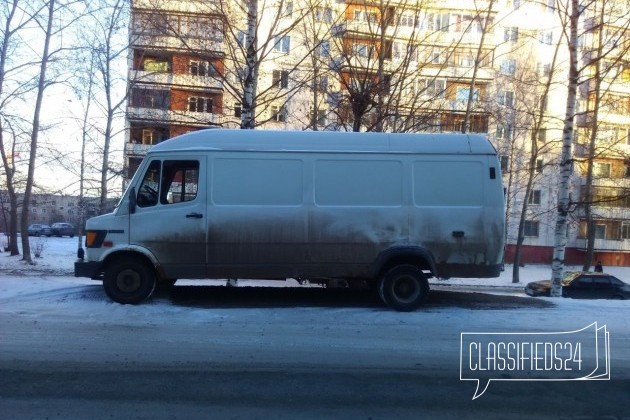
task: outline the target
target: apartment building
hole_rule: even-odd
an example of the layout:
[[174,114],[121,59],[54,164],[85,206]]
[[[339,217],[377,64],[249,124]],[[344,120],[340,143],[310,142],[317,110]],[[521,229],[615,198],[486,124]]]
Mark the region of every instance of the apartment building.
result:
[[[134,173],[142,158],[151,146],[171,137],[193,130],[220,125],[223,120],[223,88],[222,75],[224,71],[224,39],[222,18],[213,7],[204,7],[201,2],[171,2],[134,1],[130,27],[129,70],[129,94],[127,112],[127,126],[128,138],[124,152],[129,175]],[[191,9],[187,3],[194,5]]]
[[[96,216],[99,214],[99,199],[95,197],[85,197],[82,201],[78,196],[44,193],[36,193],[31,196],[29,207],[29,223],[46,224],[50,225],[59,222],[68,222],[78,226],[82,223],[85,218]],[[7,232],[10,224],[9,199],[7,190],[0,190],[0,232]],[[112,211],[114,208],[118,199],[113,198],[107,200],[106,211]],[[22,217],[20,209],[18,212],[18,218]],[[20,203],[22,199],[20,195],[18,199]]]
[[[583,47],[582,63],[586,68],[584,80],[580,87],[579,98],[580,113],[577,119],[578,131],[574,155],[578,163],[575,175],[575,188],[580,197],[589,202],[595,237],[594,248],[597,259],[608,265],[630,265],[630,59],[629,55],[630,41],[627,18],[628,4],[607,2],[604,8],[594,8],[584,21],[585,33]],[[576,214],[576,222],[579,228],[575,242],[575,249],[586,250],[588,214],[587,207],[581,207]],[[592,175],[588,175],[588,162],[592,158]],[[614,16],[625,16],[625,19],[615,19]]]
[[[527,205],[524,223],[523,262],[550,262],[554,236],[559,154],[566,97],[567,50],[555,1],[392,0],[387,2],[364,0],[279,0],[258,4],[255,118],[258,129],[361,130],[457,132],[464,130],[487,133],[503,157],[502,162],[508,202],[508,260],[514,250],[523,204]],[[130,26],[129,89],[125,159],[129,179],[151,145],[188,131],[217,126],[239,128],[242,113],[243,81],[247,75],[245,49],[247,42],[246,2],[228,1],[203,2],[188,0],[133,0]],[[630,265],[630,209],[628,192],[630,90],[627,79],[628,61],[616,62],[621,76],[604,81],[604,98],[600,103],[598,150],[594,167],[593,196],[603,198],[591,207],[596,229],[595,255],[606,264]],[[578,114],[575,141],[576,164],[572,195],[578,202],[587,180],[580,158],[584,156],[590,113]],[[579,207],[572,215],[568,233],[567,262],[582,263],[585,246],[585,211]],[[597,24],[594,15],[583,21],[584,36],[580,39],[584,65],[601,31],[611,43],[617,32]],[[593,109],[591,80],[580,86],[580,111]],[[605,138],[615,138],[615,148],[609,148]],[[526,195],[529,173],[534,175]]]

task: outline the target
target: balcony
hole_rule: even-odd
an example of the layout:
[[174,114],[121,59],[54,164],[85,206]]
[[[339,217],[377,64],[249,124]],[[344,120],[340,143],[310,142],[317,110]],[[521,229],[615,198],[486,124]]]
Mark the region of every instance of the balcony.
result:
[[187,74],[160,73],[156,72],[151,72],[136,70],[129,70],[129,80],[133,83],[144,83],[166,85],[171,85],[209,89],[223,90],[223,81],[217,78],[206,76],[195,76]]
[[[463,80],[468,81],[472,78],[474,67],[463,67],[448,63],[446,64],[440,64],[433,66],[435,67],[427,66],[422,69],[422,75],[426,75],[428,77],[437,77],[441,78],[454,79],[459,81]],[[495,78],[495,70],[490,67],[479,67],[477,71],[476,80],[481,83],[487,83]]]
[[135,9],[152,9],[166,11],[170,11],[188,13],[203,13],[205,14],[216,13],[217,8],[216,3],[218,2],[212,0],[208,1],[197,1],[165,0],[161,0],[157,2],[154,0],[134,0],[132,4]]
[[152,49],[179,50],[189,51],[216,52],[222,52],[224,43],[223,39],[212,39],[190,38],[183,39],[175,36],[157,35],[130,35],[131,48],[140,48],[149,47]]
[[[618,220],[630,220],[630,208],[620,207],[605,207],[604,208],[605,204],[598,205],[594,205],[591,209],[592,213],[594,219]],[[584,209],[578,209],[575,214],[579,218],[585,218]]]
[[[595,251],[611,251],[626,252],[630,252],[630,239],[616,240],[599,239],[595,239],[594,248]],[[575,247],[579,249],[586,249],[587,245],[587,239],[575,239]]]
[[186,124],[203,126],[219,124],[223,122],[223,116],[219,114],[185,111],[176,111],[160,109],[132,107],[131,106],[127,108],[127,118],[130,120],[157,121],[157,122]]
[[[630,188],[630,178],[593,178],[592,185],[598,187],[621,188]],[[585,187],[586,183],[586,176],[582,176],[580,179],[580,185]]]
[[126,143],[125,145],[124,154],[128,156],[144,156],[149,150],[153,145],[148,144]]

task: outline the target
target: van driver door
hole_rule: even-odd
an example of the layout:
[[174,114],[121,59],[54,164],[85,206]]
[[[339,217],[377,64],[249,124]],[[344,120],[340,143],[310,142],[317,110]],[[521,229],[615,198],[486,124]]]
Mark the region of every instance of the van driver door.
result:
[[205,278],[207,217],[205,180],[206,176],[206,157],[182,154],[163,159],[156,157],[150,161],[136,189],[136,208],[129,218],[130,245],[144,248],[156,257],[166,278],[170,279],[191,278]]

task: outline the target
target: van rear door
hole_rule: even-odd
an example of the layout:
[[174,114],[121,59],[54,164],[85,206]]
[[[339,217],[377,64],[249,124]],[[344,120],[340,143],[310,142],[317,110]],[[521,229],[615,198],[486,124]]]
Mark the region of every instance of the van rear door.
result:
[[130,244],[145,248],[156,257],[166,278],[172,279],[185,278],[205,278],[207,217],[206,200],[206,157],[178,154],[162,159],[155,157],[147,164],[145,172],[136,189],[136,208],[129,221]]

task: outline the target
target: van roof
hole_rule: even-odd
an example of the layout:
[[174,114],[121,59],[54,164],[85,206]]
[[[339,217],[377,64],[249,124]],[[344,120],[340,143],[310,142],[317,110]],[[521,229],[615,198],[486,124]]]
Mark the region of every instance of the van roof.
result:
[[230,151],[288,151],[381,152],[444,154],[497,154],[495,149],[485,136],[476,134],[458,134],[378,133],[365,133],[329,131],[283,131],[261,130],[219,129],[205,129],[178,136],[155,145],[150,152],[223,150]]

